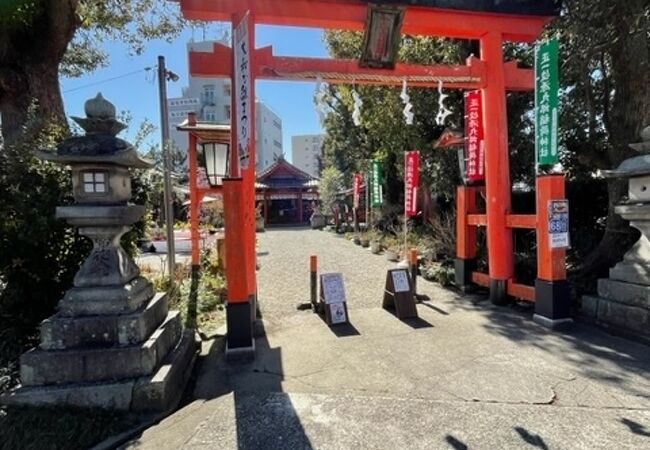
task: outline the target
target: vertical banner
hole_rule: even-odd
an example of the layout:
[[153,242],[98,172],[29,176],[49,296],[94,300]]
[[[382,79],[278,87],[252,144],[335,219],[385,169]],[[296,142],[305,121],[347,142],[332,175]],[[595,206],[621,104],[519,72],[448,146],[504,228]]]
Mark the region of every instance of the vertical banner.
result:
[[470,183],[485,180],[485,175],[484,169],[485,161],[484,131],[481,90],[476,90],[465,93],[465,179]]
[[354,209],[359,208],[360,202],[361,187],[363,182],[363,174],[359,173],[354,173],[353,190],[353,205]]
[[538,165],[553,165],[558,163],[558,118],[559,96],[559,41],[555,38],[536,46],[535,59],[535,103],[536,131],[535,135],[536,147],[536,157]]
[[250,154],[250,134],[251,127],[255,125],[250,122],[250,115],[252,111],[251,98],[251,74],[250,57],[251,51],[249,39],[249,14],[248,12],[234,30],[234,52],[235,88],[234,92],[236,109],[235,113],[237,129],[237,134],[238,152],[240,163],[240,169],[247,169],[249,166]]
[[408,217],[414,217],[417,213],[417,196],[420,180],[420,155],[419,151],[407,151],[405,154],[405,215]]
[[383,185],[384,181],[383,164],[380,160],[373,160],[372,165],[372,191],[371,189],[372,198],[371,203],[373,207],[379,206],[383,206]]

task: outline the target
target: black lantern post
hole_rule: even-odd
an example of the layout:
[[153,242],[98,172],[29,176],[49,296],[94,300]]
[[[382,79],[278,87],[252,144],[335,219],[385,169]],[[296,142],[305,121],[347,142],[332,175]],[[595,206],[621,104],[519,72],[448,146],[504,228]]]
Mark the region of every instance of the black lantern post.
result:
[[214,142],[204,142],[202,145],[205,161],[206,176],[211,187],[223,186],[223,178],[228,177],[229,175],[230,145],[226,143]]

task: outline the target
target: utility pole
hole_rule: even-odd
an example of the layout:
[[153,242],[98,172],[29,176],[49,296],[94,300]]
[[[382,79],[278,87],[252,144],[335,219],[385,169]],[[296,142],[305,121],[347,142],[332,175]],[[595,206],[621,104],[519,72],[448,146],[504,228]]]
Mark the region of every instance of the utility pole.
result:
[[172,161],[170,151],[167,94],[166,83],[168,78],[175,80],[179,78],[174,74],[166,70],[164,56],[158,56],[158,71],[159,93],[161,122],[161,142],[164,165],[164,206],[166,230],[168,258],[167,258],[170,283],[170,290],[173,291],[175,287],[174,273],[175,265],[174,221],[173,206],[172,181],[171,179]]

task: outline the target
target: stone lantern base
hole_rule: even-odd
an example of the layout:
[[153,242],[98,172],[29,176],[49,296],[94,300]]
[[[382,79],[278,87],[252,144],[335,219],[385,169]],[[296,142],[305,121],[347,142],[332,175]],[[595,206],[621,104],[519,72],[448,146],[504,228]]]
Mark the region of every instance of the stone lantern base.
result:
[[[183,330],[179,311],[168,311],[168,302],[166,294],[159,293],[145,298],[132,307],[117,313],[101,313],[101,302],[86,301],[95,306],[91,316],[84,312],[69,315],[63,310],[41,323],[41,345],[21,356],[21,387],[1,398],[3,404],[36,406],[63,405],[137,411],[166,411],[177,405],[190,374],[197,353],[198,343],[192,330]],[[154,291],[149,282],[140,277],[137,283],[146,285],[146,291]]]
[[640,230],[642,234],[640,238],[630,250],[625,254],[624,259],[609,271],[609,279],[598,279],[598,296],[585,296],[582,300],[582,309],[586,316],[592,319],[600,325],[616,333],[639,340],[650,342],[650,267],[648,263],[650,259],[650,242],[647,237],[650,233],[650,204],[616,205],[616,212],[624,218],[630,221],[630,225]]

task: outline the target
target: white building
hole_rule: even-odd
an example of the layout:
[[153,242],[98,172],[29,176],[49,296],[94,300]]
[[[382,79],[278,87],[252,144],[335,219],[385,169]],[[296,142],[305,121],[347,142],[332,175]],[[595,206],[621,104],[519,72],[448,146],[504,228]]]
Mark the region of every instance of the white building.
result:
[[[223,124],[229,124],[231,120],[231,80],[226,78],[206,77],[196,77],[189,75],[189,86],[182,89],[182,96],[168,99],[168,107],[170,131],[170,138],[177,148],[183,152],[187,152],[188,140],[187,133],[176,130],[176,126],[186,120],[188,112],[196,112],[199,121]],[[274,155],[279,156],[283,153],[282,136],[282,119],[261,101],[257,98],[256,103],[257,110],[256,127],[257,172],[261,171],[273,163]],[[211,52],[214,41],[192,42],[187,44],[189,59],[189,51],[200,51]]]
[[306,135],[292,136],[292,163],[301,170],[317,178],[319,177],[320,160],[323,153],[323,144],[325,135],[321,134],[315,135]]

